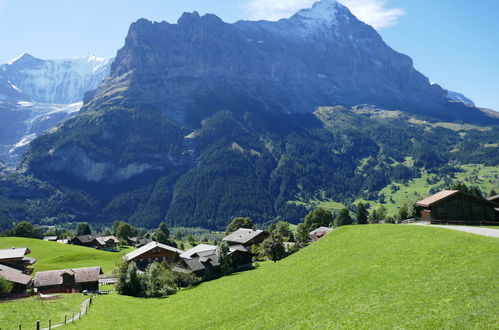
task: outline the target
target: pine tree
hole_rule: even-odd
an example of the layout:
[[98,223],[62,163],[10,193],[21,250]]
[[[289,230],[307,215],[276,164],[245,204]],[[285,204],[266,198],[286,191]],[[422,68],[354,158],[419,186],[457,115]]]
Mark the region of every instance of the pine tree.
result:
[[359,224],[367,224],[368,222],[368,212],[363,203],[361,202],[359,202],[356,208],[356,223]]
[[334,222],[335,226],[335,227],[339,227],[353,224],[353,221],[347,208],[343,208],[337,217]]

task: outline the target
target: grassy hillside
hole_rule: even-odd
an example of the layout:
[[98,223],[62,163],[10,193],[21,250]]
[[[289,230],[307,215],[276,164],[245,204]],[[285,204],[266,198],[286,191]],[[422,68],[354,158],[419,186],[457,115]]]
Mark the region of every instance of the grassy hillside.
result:
[[2,237],[0,240],[0,249],[15,247],[28,247],[31,251],[30,257],[36,258],[35,268],[35,272],[40,271],[60,269],[86,267],[97,266],[101,266],[105,273],[111,272],[116,262],[125,251],[121,252],[113,252],[101,251],[90,248],[77,246],[26,238]]
[[48,327],[50,319],[53,325],[64,322],[65,315],[69,318],[73,315],[79,313],[80,309],[80,304],[89,296],[85,296],[78,294],[69,295],[63,294],[61,299],[39,302],[38,297],[34,297],[9,301],[0,303],[0,329],[17,329],[21,323],[22,329],[36,329],[36,323],[39,319],[41,328]]
[[[499,271],[499,240],[445,229],[395,225],[368,225],[342,227],[318,242],[290,257],[277,263],[266,262],[258,269],[222,278],[162,299],[142,299],[114,295],[98,297],[89,316],[76,326],[85,329],[135,329],[184,328],[198,329],[205,328],[245,329],[266,328],[438,328],[495,328],[499,326],[498,288],[497,282]],[[128,312],[132,305],[134,312]]]

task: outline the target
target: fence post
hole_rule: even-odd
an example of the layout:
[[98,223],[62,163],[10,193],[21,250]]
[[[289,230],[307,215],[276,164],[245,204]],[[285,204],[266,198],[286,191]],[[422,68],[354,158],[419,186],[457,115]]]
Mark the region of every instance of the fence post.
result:
[[21,324],[19,324],[19,330],[23,329],[22,328]]
[[51,329],[51,320],[49,320],[49,330]]
[[36,330],[40,330],[40,322],[39,319],[36,323]]
[[68,323],[67,322],[67,315],[65,315],[64,324]]

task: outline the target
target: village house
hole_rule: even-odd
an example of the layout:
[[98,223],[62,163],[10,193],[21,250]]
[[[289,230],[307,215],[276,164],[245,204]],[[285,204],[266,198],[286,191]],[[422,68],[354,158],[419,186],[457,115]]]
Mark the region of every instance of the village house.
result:
[[256,230],[244,228],[240,228],[234,232],[223,238],[223,239],[227,244],[229,246],[241,245],[244,247],[250,247],[253,245],[262,243],[262,242],[271,235],[267,232],[262,230]]
[[29,289],[31,289],[33,282],[31,276],[23,273],[23,271],[9,267],[5,265],[0,264],[0,277],[12,283],[13,287],[11,291],[11,295],[22,295],[26,294]]
[[11,268],[19,270],[25,274],[31,274],[33,271],[32,265],[36,262],[36,259],[25,256],[32,252],[27,248],[11,248],[9,249],[0,249],[0,263]]
[[204,280],[208,280],[217,277],[220,272],[220,265],[218,251],[218,247],[216,246],[204,244],[201,244],[193,248],[180,254],[181,259],[178,265],[172,271],[187,273],[192,273]]
[[456,190],[445,190],[439,192],[416,203],[417,212],[423,220],[433,223],[444,223],[466,225],[473,225],[494,224],[499,223],[499,213],[496,209],[498,205],[489,200]]
[[128,244],[137,248],[139,248],[152,242],[153,241],[151,238],[135,237],[130,237],[132,238],[128,238],[127,241]]
[[314,230],[309,233],[309,239],[312,241],[316,241],[318,240],[327,234],[332,231],[332,228],[322,226]]
[[67,242],[70,244],[82,246],[99,249],[106,250],[112,250],[116,249],[117,245],[119,244],[119,240],[114,236],[104,236],[93,234],[95,235],[83,235],[77,236]]
[[42,239],[45,241],[50,241],[55,242],[59,239],[58,238],[57,236],[46,236]]
[[172,263],[179,258],[179,257],[184,251],[170,246],[153,241],[129,253],[124,256],[124,260],[128,262],[133,261],[137,264],[137,268],[144,269],[148,266],[147,265],[155,261]]
[[34,279],[34,286],[37,292],[45,294],[52,293],[78,293],[86,290],[90,292],[97,292],[99,288],[99,276],[102,272],[101,267],[90,267],[86,268],[66,269],[61,270],[45,271],[36,273]]

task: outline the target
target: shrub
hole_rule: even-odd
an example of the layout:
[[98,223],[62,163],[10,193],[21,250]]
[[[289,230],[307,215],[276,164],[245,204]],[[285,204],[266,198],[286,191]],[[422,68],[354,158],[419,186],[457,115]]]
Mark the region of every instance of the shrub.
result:
[[197,276],[194,274],[189,274],[181,272],[173,272],[173,283],[174,283],[176,287],[182,288],[191,287],[195,286],[202,282],[202,279]]

